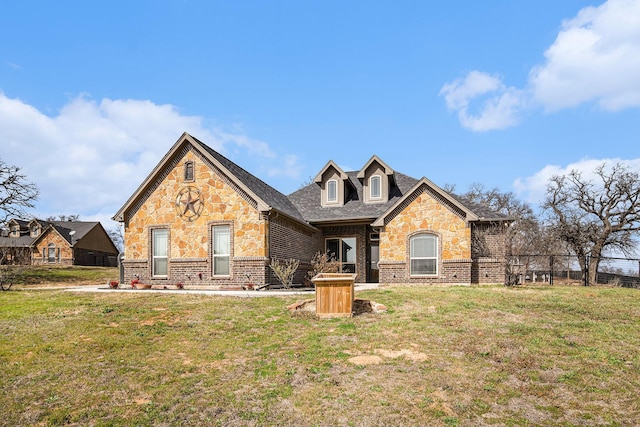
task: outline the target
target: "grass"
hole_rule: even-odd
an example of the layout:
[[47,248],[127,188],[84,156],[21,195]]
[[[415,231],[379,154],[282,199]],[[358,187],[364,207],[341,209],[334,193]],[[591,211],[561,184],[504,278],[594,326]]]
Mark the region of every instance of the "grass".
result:
[[103,284],[113,280],[118,280],[119,276],[119,270],[115,267],[97,267],[75,266],[30,266],[27,268],[18,268],[18,272],[13,282],[13,286],[22,286],[58,284],[78,285],[91,284]]
[[[365,314],[349,319],[320,320],[292,316],[285,309],[296,297],[242,299],[227,297],[170,294],[112,293],[79,294],[58,290],[18,290],[0,293],[0,390],[4,396],[0,411],[0,425],[62,425],[127,426],[131,425],[344,426],[463,426],[600,425],[623,426],[640,424],[637,393],[640,388],[640,294],[634,289],[594,287],[454,287],[450,288],[396,287],[358,293],[390,308],[384,315]],[[351,363],[351,357],[378,356],[378,364]]]

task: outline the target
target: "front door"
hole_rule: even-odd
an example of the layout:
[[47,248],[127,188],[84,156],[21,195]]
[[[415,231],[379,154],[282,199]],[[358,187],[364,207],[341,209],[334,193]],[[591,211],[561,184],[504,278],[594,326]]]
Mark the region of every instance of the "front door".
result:
[[379,283],[379,269],[378,265],[379,259],[379,242],[377,241],[370,242],[368,257],[367,282],[370,283]]

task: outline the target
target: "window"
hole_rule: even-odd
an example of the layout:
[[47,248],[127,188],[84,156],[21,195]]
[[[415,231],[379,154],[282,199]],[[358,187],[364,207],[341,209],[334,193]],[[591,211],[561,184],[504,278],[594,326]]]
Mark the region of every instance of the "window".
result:
[[50,263],[56,263],[56,249],[55,244],[51,243],[50,243],[47,248],[47,262]]
[[370,177],[369,188],[370,186],[370,198],[373,199],[380,199],[381,197],[381,177],[377,175]]
[[169,233],[167,229],[152,229],[152,276],[157,277],[166,277],[168,273],[168,265],[169,243],[168,241]]
[[184,180],[187,181],[193,181],[194,179],[194,163],[193,161],[189,161],[184,164]]
[[339,238],[327,239],[325,249],[330,257],[335,257],[336,260],[341,263],[341,271],[347,273],[356,273],[356,257],[357,253],[356,246],[357,242],[355,237],[350,237],[346,238]]
[[438,256],[438,240],[436,236],[427,234],[421,234],[412,237],[410,241],[410,261],[411,275],[437,275]]
[[10,228],[10,233],[11,237],[19,237],[20,235],[19,230],[19,226],[15,225],[11,225]]
[[327,183],[327,202],[337,202],[337,181],[335,180],[329,180]]
[[37,237],[39,234],[39,225],[34,223],[34,224],[31,225],[31,237]]
[[230,276],[230,227],[226,225],[212,226],[213,257],[212,263],[213,265],[213,276]]

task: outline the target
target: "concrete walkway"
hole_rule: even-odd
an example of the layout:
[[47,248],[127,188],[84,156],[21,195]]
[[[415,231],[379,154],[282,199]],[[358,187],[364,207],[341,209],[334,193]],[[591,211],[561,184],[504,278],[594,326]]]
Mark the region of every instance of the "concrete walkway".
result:
[[[81,286],[65,288],[64,291],[75,292],[113,292],[136,293],[153,293],[176,294],[203,295],[211,295],[235,297],[273,297],[299,295],[306,295],[313,299],[316,293],[312,290],[297,291],[295,290],[288,291],[274,290],[249,291],[243,290],[218,290],[196,289],[134,289],[126,288],[112,289],[105,285],[98,285],[96,286]],[[376,289],[380,286],[376,283],[362,283],[354,285],[354,291]]]

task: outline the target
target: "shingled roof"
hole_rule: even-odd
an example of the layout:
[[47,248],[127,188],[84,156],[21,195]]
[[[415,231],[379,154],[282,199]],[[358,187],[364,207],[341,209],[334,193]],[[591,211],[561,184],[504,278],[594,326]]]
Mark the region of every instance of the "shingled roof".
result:
[[269,185],[222,155],[194,137],[190,137],[197,142],[215,159],[248,188],[252,190],[260,199],[273,208],[293,218],[304,221],[303,216],[288,198],[282,193]]
[[[409,194],[419,182],[429,181],[424,178],[420,180],[398,172],[393,173],[393,184],[390,188],[389,200],[385,203],[364,203],[362,182],[357,177],[358,171],[346,172],[349,182],[354,189],[347,197],[343,206],[331,207],[322,207],[320,202],[321,198],[321,190],[319,184],[313,183],[289,195],[289,198],[309,223],[314,224],[331,222],[367,220],[372,221],[387,213],[398,202]],[[464,211],[471,213],[481,221],[491,221],[508,220],[506,216],[496,212],[482,205],[468,202],[457,195],[439,190],[450,197],[454,204],[458,204]]]
[[[312,226],[321,223],[355,221],[373,221],[388,213],[391,208],[422,184],[433,188],[449,202],[461,209],[468,215],[466,219],[483,221],[507,219],[506,217],[479,205],[473,205],[452,194],[447,193],[425,178],[417,179],[395,171],[383,164],[390,177],[389,198],[386,203],[364,203],[363,185],[357,175],[363,171],[345,172],[348,192],[344,205],[333,207],[323,207],[321,201],[321,189],[316,181],[289,195],[285,195],[196,138],[185,132],[113,218],[118,221],[124,221],[125,213],[138,197],[142,197],[145,189],[149,186],[153,178],[185,144],[191,144],[213,163],[245,192],[258,203],[258,209],[262,211],[275,210],[303,224]],[[382,162],[374,155],[368,164],[374,161]]]
[[[75,221],[57,221],[35,220],[41,225],[41,231],[38,236],[32,237],[28,228],[29,221],[15,219],[20,225],[21,234],[18,238],[6,236],[0,237],[0,247],[30,247],[45,234],[46,230],[50,227],[54,228],[71,246],[82,239],[88,233],[94,228],[100,224],[99,222]],[[72,230],[76,233],[71,234]]]
[[417,183],[417,179],[395,172],[395,184],[392,188],[389,200],[385,203],[367,204],[363,203],[363,187],[361,182],[357,177],[358,171],[347,172],[348,179],[354,190],[350,192],[344,205],[337,207],[321,207],[321,189],[318,184],[313,183],[289,195],[289,198],[310,224],[315,223],[333,221],[356,220],[371,220],[380,216],[392,206],[408,191]]

